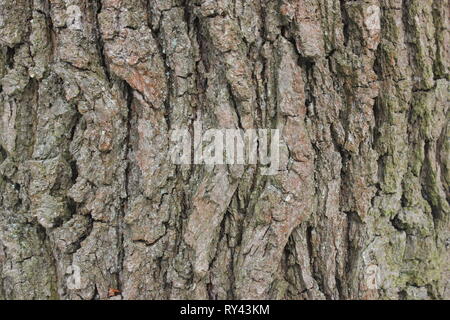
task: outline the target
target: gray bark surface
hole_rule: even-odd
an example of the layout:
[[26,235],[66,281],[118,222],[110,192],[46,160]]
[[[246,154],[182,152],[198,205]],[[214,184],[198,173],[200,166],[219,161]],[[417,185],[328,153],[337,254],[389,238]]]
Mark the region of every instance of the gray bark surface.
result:
[[[0,0],[0,299],[450,299],[449,150],[449,1],[443,0]],[[206,128],[279,128],[282,140],[280,173],[264,177],[259,166],[216,166],[211,170],[202,165],[180,166],[169,161],[170,131],[175,128],[191,128],[199,116]],[[71,266],[79,267],[81,284],[71,287]]]

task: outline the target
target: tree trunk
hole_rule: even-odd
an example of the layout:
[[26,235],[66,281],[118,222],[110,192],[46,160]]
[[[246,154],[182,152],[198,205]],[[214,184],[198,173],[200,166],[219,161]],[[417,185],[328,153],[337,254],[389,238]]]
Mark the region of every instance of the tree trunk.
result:
[[[0,299],[450,299],[449,165],[449,1],[443,0],[0,0]],[[186,127],[193,136],[195,121],[202,121],[203,129],[280,129],[280,166],[276,175],[263,175],[261,165],[178,165],[171,161],[171,131]]]

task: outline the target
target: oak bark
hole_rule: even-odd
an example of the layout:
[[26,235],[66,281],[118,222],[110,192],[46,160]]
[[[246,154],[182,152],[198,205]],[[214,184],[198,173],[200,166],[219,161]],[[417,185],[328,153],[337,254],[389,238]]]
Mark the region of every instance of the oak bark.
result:
[[[0,0],[0,299],[450,299],[449,181],[449,1],[443,0]],[[192,128],[194,121],[201,119],[205,128],[279,128],[282,138],[280,171],[275,176],[263,176],[259,166],[178,166],[169,161],[170,133],[173,128]],[[80,268],[80,285],[69,285],[73,266]]]

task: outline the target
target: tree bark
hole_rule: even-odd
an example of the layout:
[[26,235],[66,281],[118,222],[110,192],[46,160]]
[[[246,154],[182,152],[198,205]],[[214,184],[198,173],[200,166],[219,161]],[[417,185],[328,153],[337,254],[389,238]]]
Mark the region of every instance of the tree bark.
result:
[[[443,0],[0,0],[0,299],[437,299],[450,298],[450,274],[449,181],[449,1]],[[274,176],[263,175],[259,165],[176,165],[170,161],[170,130],[185,127],[192,133],[194,121],[201,120],[205,130],[213,128],[243,129],[274,128],[281,130],[281,170]],[[78,271],[79,281],[71,282]]]

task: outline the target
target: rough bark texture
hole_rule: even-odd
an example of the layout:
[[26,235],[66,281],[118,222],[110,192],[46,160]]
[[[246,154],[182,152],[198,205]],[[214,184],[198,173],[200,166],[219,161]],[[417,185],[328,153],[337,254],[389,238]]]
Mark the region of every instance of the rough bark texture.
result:
[[[449,180],[449,1],[443,0],[0,0],[0,299],[106,299],[111,288],[121,291],[114,299],[377,299],[450,299]],[[169,161],[169,133],[172,128],[189,127],[200,117],[207,128],[280,128],[283,160],[278,175],[262,176],[259,166],[176,166]],[[81,287],[68,287],[68,268],[74,264],[81,269]],[[368,286],[371,268],[377,269],[377,288]]]

